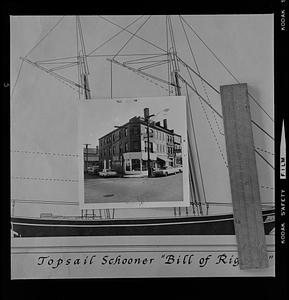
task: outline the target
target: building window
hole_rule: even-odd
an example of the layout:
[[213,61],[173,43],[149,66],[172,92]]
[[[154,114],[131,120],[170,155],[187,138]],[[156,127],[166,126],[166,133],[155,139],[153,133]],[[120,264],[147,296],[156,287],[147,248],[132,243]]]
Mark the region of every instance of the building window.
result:
[[147,168],[148,162],[144,160],[142,160],[142,169],[143,171],[147,171]]
[[140,160],[138,159],[132,159],[132,170],[135,171],[140,171]]
[[133,151],[137,152],[140,151],[139,142],[138,141],[134,141],[133,144]]
[[131,133],[134,137],[135,136],[139,135],[139,127],[135,126],[131,128]]
[[[153,153],[153,143],[151,142],[149,143],[150,149],[149,147],[150,153]],[[147,152],[148,151],[147,146],[147,141],[145,141],[145,152]]]
[[128,130],[129,129],[125,128],[124,133],[125,136],[127,136],[128,132]]
[[129,151],[128,147],[128,143],[125,143],[125,152],[128,152]]
[[111,151],[113,151],[113,155],[115,155],[115,146],[113,146],[113,150]]
[[126,168],[126,171],[130,171],[131,167],[130,161],[128,158],[125,163],[127,164],[125,164]]

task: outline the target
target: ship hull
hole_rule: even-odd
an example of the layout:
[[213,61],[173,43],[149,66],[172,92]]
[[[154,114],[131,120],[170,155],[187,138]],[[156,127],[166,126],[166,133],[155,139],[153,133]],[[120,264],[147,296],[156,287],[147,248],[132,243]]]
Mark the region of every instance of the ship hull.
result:
[[[93,236],[123,236],[156,235],[235,235],[233,216],[231,213],[225,215],[207,216],[198,217],[192,216],[188,217],[160,218],[136,219],[123,219],[97,220],[77,219],[77,220],[31,218],[15,217],[11,218],[12,229],[16,236],[21,237],[38,237]],[[275,214],[273,209],[263,211],[263,217],[265,234],[269,234],[275,226]]]

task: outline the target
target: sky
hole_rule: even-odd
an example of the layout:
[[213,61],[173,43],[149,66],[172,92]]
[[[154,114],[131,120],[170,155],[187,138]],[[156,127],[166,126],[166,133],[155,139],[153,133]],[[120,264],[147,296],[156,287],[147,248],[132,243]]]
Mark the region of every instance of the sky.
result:
[[[19,57],[26,57],[32,61],[38,61],[76,55],[75,16],[11,16],[11,84],[13,92],[11,99],[11,126],[12,176],[77,178],[78,162],[74,157],[53,155],[48,156],[23,153],[18,151],[65,153],[78,155],[77,125],[79,100],[77,91],[51,76],[27,63],[22,63]],[[221,85],[237,83],[235,79],[225,70],[216,57],[226,66],[239,81],[247,83],[249,91],[263,108],[272,116],[274,115],[273,82],[273,15],[187,15],[183,17],[199,36],[185,25],[191,48],[188,45],[178,16],[172,16],[172,21],[178,54],[183,60],[196,69],[195,60],[202,76],[218,90]],[[226,158],[224,137],[222,133],[222,121],[189,89],[191,112],[194,122],[205,186],[209,202],[230,202],[230,190],[227,169],[225,165]],[[90,69],[89,82],[91,87],[93,100],[115,98],[113,99],[168,96],[168,88],[165,84],[146,79],[114,64],[111,78],[111,63],[104,57],[92,57],[88,59]],[[93,55],[108,54],[112,55],[119,54],[116,59],[123,62],[126,58],[119,55],[136,53],[159,55],[163,52],[159,48],[166,49],[165,16],[143,16],[130,27],[130,31],[158,46],[158,48],[136,37],[130,39],[131,35],[124,31],[93,53]],[[121,29],[106,20],[124,27],[137,19],[141,16],[81,16],[82,27],[87,53],[90,53],[110,38],[119,33]],[[16,198],[45,199],[66,199],[77,202],[78,184],[63,185],[55,183],[18,180],[12,180],[12,196]],[[260,190],[262,199],[267,203],[273,200],[273,174],[262,160],[257,158],[260,185],[267,187]],[[259,108],[254,101],[250,100],[252,118],[273,136],[274,130],[273,123]],[[199,92],[205,98],[221,113],[220,97],[196,77],[192,75]],[[255,146],[268,152],[262,152],[268,160],[273,161],[274,144],[254,127]],[[76,67],[59,70],[59,74],[77,81]],[[164,67],[157,67],[147,71],[166,79],[168,70]],[[118,125],[122,122],[121,115],[127,118],[126,111],[119,110],[120,114],[114,117],[113,124]],[[168,116],[169,127],[177,128],[179,115],[175,117]],[[189,79],[186,69],[181,69],[182,75]],[[110,119],[102,129],[106,130],[112,123]],[[182,86],[182,94],[187,93]],[[99,117],[105,119],[105,113]]]
[[120,126],[125,124],[131,118],[135,116],[139,116],[143,117],[145,107],[150,108],[150,114],[155,114],[155,116],[150,119],[154,122],[161,121],[161,125],[164,118],[167,119],[168,128],[173,130],[184,137],[186,133],[186,110],[185,97],[170,97],[153,98],[149,97],[145,98],[138,98],[136,102],[132,99],[122,99],[120,104],[119,100],[114,101],[108,100],[86,101],[81,102],[80,107],[80,133],[83,143],[87,143],[92,144],[88,147],[95,147],[98,143],[99,138],[115,129],[114,126]]

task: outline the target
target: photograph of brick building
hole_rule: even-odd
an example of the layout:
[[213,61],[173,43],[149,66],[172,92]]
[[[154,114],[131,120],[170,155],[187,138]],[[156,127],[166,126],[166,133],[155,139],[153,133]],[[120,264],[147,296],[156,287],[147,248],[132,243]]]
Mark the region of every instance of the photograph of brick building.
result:
[[135,116],[128,120],[125,124],[118,126],[114,130],[99,138],[99,150],[100,168],[105,169],[112,169],[124,176],[148,176],[148,161],[150,161],[150,166],[152,170],[162,169],[166,166],[177,167],[182,167],[182,157],[181,153],[182,145],[182,136],[174,132],[174,129],[169,129],[167,119],[163,119],[163,122],[154,122],[152,117],[149,121],[150,112],[149,108],[145,108],[143,117],[139,116]]
[[88,209],[101,208],[160,207],[185,206],[189,204],[189,188],[186,113],[186,106],[185,97],[168,97],[144,98],[133,99],[135,98],[108,100],[102,99],[95,101],[88,101],[80,105],[79,114],[79,146],[82,150],[80,161],[81,174],[80,181],[84,183],[80,188],[84,206]]

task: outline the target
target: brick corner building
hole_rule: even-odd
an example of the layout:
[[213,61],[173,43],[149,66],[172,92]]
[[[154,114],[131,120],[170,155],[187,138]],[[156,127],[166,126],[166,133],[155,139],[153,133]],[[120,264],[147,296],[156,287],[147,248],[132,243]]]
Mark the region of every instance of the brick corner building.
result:
[[[128,122],[103,136],[99,140],[99,156],[100,168],[105,169],[115,169],[119,174],[130,175],[148,175],[148,149],[149,151],[149,159],[151,163],[151,167],[155,169],[163,168],[165,166],[182,166],[182,137],[171,129],[168,128],[167,119],[163,119],[163,123],[151,121],[148,122],[146,118],[149,114],[149,109],[145,108],[144,113],[144,117],[133,117]],[[147,135],[149,129],[149,139]]]

